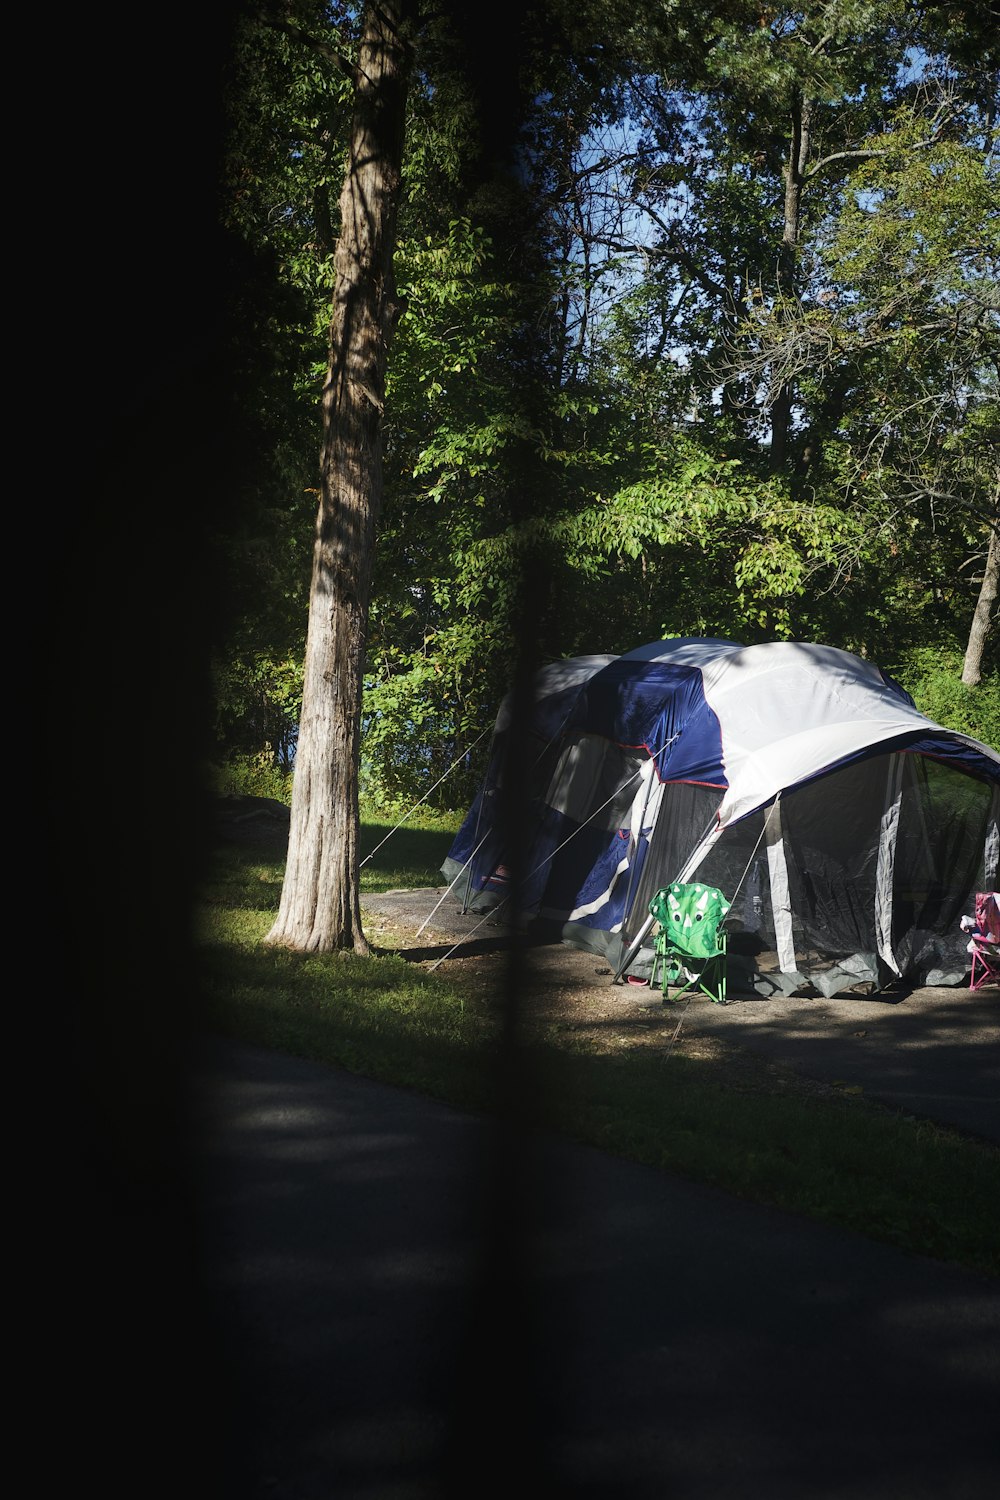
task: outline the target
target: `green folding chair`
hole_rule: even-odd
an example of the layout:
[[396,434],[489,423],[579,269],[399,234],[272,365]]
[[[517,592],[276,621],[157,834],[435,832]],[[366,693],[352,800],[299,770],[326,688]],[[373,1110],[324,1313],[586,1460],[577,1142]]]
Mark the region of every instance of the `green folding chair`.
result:
[[[674,883],[659,890],[650,903],[649,911],[659,924],[654,940],[654,961],[648,985],[656,987],[658,973],[664,999],[678,1000],[688,991],[697,988],[717,1004],[727,1004],[727,935],[723,923],[732,905],[720,890],[700,883]],[[677,993],[668,996],[668,990],[679,986]]]

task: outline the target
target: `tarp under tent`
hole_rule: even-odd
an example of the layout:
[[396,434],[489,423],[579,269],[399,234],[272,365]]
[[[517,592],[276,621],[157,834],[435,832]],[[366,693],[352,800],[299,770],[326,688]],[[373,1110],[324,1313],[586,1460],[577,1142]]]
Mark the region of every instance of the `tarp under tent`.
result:
[[[748,646],[720,639],[680,638],[647,644],[622,656],[586,656],[548,665],[537,674],[531,711],[515,724],[509,699],[498,714],[485,778],[441,870],[464,909],[483,913],[502,905],[508,921],[605,956],[615,980],[649,975],[654,957],[649,904],[662,886],[693,879],[721,889],[733,906],[727,920],[731,995],[885,990],[895,984],[958,985],[968,983],[969,957],[960,918],[972,910],[975,891],[996,889],[1000,844],[1000,754],[973,738],[944,728],[920,714],[909,694],[876,666],[846,651],[818,644],[777,642]],[[513,734],[519,737],[518,806],[511,804],[510,752]],[[521,827],[519,878],[512,883],[513,828]]]

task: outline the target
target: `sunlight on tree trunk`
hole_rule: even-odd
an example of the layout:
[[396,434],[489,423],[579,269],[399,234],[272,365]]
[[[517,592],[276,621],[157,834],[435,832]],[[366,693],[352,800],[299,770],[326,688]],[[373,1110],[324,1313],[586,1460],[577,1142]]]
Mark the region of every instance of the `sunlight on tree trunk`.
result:
[[324,391],[320,499],[313,556],[302,709],[295,765],[287,865],[278,914],[266,941],[298,951],[369,950],[360,920],[358,787],[362,682],[375,531],[382,500],[382,419],[387,349],[397,317],[392,269],[410,55],[402,30],[409,8],[407,0],[386,0],[367,8],[356,75],[349,159],[340,200],[340,233],[336,252],[329,367]]

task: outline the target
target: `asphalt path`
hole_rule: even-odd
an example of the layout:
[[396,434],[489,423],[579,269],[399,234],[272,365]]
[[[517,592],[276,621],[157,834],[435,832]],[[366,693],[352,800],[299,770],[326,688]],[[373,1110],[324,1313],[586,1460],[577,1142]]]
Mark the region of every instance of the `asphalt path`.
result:
[[485,1120],[333,1068],[222,1041],[205,1044],[196,1069],[203,1228],[203,1279],[212,1313],[221,1473],[213,1491],[240,1500],[419,1500],[526,1492],[614,1500],[992,1500],[1000,1488],[1000,1284],[558,1139],[509,1137]]
[[[212,1393],[211,1451],[203,1466],[212,1500],[451,1500],[531,1494],[597,1500],[990,1500],[1000,1489],[1000,1283],[553,1137],[521,1133],[418,1095],[333,1068],[219,1039],[202,1039],[189,1077],[199,1219],[200,1370]],[[996,993],[937,990],[884,1001],[754,1002],[740,1007],[690,1006],[684,1025],[701,1026],[825,1076],[824,1053],[838,1077],[981,1134],[994,1134]],[[442,955],[476,919],[438,912],[421,937]],[[604,983],[593,962],[577,968]],[[639,990],[622,1004],[650,1004]]]

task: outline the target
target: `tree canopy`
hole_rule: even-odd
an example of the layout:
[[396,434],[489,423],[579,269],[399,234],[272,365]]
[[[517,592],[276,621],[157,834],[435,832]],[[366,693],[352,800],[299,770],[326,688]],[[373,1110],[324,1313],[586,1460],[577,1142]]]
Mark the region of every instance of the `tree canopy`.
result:
[[[489,34],[465,24],[462,5],[416,5],[395,260],[400,310],[385,380],[383,497],[365,645],[362,768],[364,790],[387,805],[421,796],[458,759],[437,800],[463,803],[478,767],[468,750],[494,715],[526,636],[536,658],[621,650],[667,633],[824,640],[873,657],[900,677],[929,712],[990,739],[1000,732],[995,631],[1000,315],[995,52],[961,7],[892,0],[819,0],[777,11],[725,0],[695,6],[539,3],[507,7]],[[271,756],[281,772],[294,758],[317,474],[318,418],[350,104],[344,61],[356,55],[361,17],[353,6],[297,2],[246,13],[232,66],[226,213],[243,316],[234,356],[255,464],[230,546],[234,623],[218,665],[220,758]],[[959,681],[977,617],[978,686]]]

